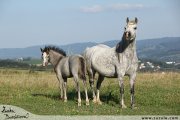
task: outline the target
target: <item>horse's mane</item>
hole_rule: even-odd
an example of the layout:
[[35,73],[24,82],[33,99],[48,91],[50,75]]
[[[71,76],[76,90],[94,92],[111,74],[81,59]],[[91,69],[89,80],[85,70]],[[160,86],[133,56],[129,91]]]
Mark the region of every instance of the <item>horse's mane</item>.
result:
[[133,42],[133,41],[126,40],[125,35],[125,34],[124,32],[122,39],[116,46],[116,51],[117,53],[121,53],[125,51],[124,50],[129,46],[129,44]]
[[63,55],[64,56],[66,56],[66,52],[62,49],[55,46],[45,46],[44,50],[45,52],[49,50],[52,50],[57,52]]

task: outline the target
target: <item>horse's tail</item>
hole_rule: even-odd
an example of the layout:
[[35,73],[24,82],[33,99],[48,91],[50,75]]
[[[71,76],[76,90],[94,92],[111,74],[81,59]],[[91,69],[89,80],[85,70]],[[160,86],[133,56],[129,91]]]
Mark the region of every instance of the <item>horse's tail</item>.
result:
[[82,57],[79,57],[80,64],[79,62],[80,66],[78,73],[80,78],[86,81],[86,65],[84,57],[80,56]]

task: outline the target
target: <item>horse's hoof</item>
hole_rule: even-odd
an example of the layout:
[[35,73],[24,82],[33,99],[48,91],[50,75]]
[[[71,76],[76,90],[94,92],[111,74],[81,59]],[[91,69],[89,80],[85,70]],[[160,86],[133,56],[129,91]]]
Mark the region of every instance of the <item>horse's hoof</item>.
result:
[[86,106],[89,106],[89,101],[86,101]]
[[97,104],[100,105],[102,105],[102,102],[99,100],[97,100]]
[[139,108],[135,106],[131,106],[131,109],[135,110]]
[[81,103],[78,103],[78,107],[82,106],[81,105]]
[[125,105],[121,105],[122,110],[123,109],[128,107]]
[[97,103],[97,100],[95,99],[93,99],[93,103]]
[[64,101],[66,104],[67,100],[67,99],[65,99]]
[[131,107],[132,110],[134,110],[138,109],[138,107]]

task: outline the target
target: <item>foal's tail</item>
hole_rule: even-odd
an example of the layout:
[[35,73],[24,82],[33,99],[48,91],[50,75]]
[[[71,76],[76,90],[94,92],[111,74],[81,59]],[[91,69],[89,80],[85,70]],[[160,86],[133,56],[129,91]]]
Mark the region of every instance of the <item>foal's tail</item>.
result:
[[81,56],[80,58],[79,56],[80,66],[79,71],[78,72],[79,76],[81,79],[86,81],[86,66],[85,59]]

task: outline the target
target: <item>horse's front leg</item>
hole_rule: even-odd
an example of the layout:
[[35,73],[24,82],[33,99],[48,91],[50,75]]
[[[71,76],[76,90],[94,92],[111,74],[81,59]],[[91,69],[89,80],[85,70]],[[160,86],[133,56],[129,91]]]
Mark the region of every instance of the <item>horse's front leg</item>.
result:
[[59,82],[60,96],[60,99],[63,100],[64,99],[63,96],[64,98],[63,91],[63,80],[60,74],[59,76],[57,73],[57,77]]
[[123,77],[119,75],[118,76],[119,83],[120,89],[120,97],[121,95],[120,102],[121,108],[127,108],[124,102],[124,88]]
[[99,96],[100,96],[99,93],[99,89],[100,91],[101,84],[104,79],[104,76],[103,76],[99,74],[99,75],[96,88],[97,88],[97,102],[98,104],[102,104],[102,103]]
[[134,105],[135,101],[134,98],[135,100],[134,96],[135,90],[135,83],[136,73],[132,74],[134,75],[130,75],[130,85],[131,89],[130,87],[131,99],[131,107],[132,109],[136,107]]

